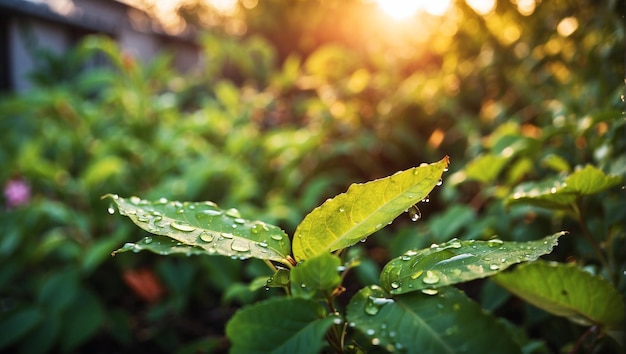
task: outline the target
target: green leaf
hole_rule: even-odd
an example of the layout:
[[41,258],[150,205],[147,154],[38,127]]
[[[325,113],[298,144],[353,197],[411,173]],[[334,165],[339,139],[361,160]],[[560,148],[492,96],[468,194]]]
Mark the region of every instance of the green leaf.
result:
[[[290,243],[288,237],[279,227],[267,224],[261,221],[244,220],[236,209],[221,210],[213,202],[186,202],[168,201],[164,198],[153,202],[134,197],[127,199],[114,195],[107,195],[118,207],[120,214],[128,217],[139,227],[151,233],[168,237],[178,242],[164,243],[160,238],[161,246],[147,238],[136,244],[129,244],[116,252],[147,249],[161,254],[182,253],[220,255],[243,259],[252,257],[262,259],[272,260],[288,264],[287,257],[290,253]],[[167,245],[171,246],[168,251]]]
[[3,333],[0,337],[0,348],[4,348],[20,339],[36,326],[43,317],[42,313],[40,312],[38,308],[27,308],[8,315],[4,315],[2,319],[0,319],[0,333]]
[[465,170],[465,175],[467,180],[476,180],[483,183],[489,183],[495,180],[498,176],[503,168],[510,158],[501,155],[489,154],[484,154],[471,161],[468,164]]
[[306,298],[324,298],[332,292],[341,282],[338,269],[341,263],[340,258],[329,253],[324,253],[298,264],[291,272],[291,290],[293,295]]
[[522,265],[510,272],[504,272],[492,277],[495,282],[526,301],[552,314],[569,318],[573,322],[584,325],[601,324],[623,329],[625,311],[623,298],[620,294],[609,282],[602,278],[591,274],[573,265],[568,265],[551,262],[535,262]]
[[297,261],[304,260],[325,252],[333,251],[345,248],[354,244],[385,226],[403,212],[426,197],[433,188],[440,183],[441,177],[449,164],[448,156],[436,163],[428,164],[397,173],[391,176],[362,184],[354,184],[349,187],[348,191],[328,200],[308,214],[297,228],[295,234],[293,248],[294,256]]
[[496,239],[485,241],[463,241],[456,239],[425,249],[408,251],[403,255],[390,261],[384,268],[380,276],[382,287],[393,294],[400,294],[423,289],[434,289],[444,286],[486,277],[497,273],[516,263],[535,260],[540,256],[551,252],[558,240],[566,232],[560,232],[536,241],[522,242],[506,242]]
[[183,254],[188,256],[193,255],[203,255],[207,254],[207,250],[199,246],[187,245],[166,236],[148,236],[135,243],[126,242],[120,249],[114,251],[111,255],[131,251],[136,253],[142,251],[149,251],[160,255]]
[[251,354],[256,353],[307,353],[316,354],[320,352],[324,344],[322,337],[333,322],[333,318],[326,316],[325,309],[319,304],[311,300],[299,298],[274,298],[240,309],[227,324],[226,333],[232,344],[230,353],[234,354],[241,353]]
[[513,194],[507,198],[506,205],[519,204],[529,204],[552,209],[562,209],[567,208],[580,197],[597,193],[618,185],[623,182],[623,177],[615,175],[607,175],[600,170],[588,164],[585,168],[576,171],[565,178],[561,177],[553,177],[540,182],[530,182],[521,184],[515,189]]
[[290,279],[289,281],[290,274],[290,270],[283,268],[278,268],[274,274],[268,278],[265,285],[268,287],[280,287],[287,288],[289,285]]
[[358,329],[370,339],[371,343],[390,351],[418,351],[426,353],[521,353],[520,349],[510,336],[504,325],[482,310],[478,304],[471,300],[460,291],[451,287],[441,288],[436,295],[428,295],[420,293],[405,294],[391,298],[385,290],[374,285],[359,291],[351,300],[347,308],[347,318],[350,324]]

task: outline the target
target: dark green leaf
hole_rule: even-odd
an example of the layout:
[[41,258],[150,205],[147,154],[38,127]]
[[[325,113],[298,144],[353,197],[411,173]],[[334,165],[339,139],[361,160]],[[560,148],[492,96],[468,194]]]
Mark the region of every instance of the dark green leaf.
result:
[[80,295],[74,303],[72,308],[65,312],[62,321],[61,346],[65,352],[71,351],[93,336],[103,323],[104,319],[104,310],[97,297],[89,291],[83,290]]
[[524,242],[505,242],[497,239],[486,241],[463,241],[456,239],[437,245],[433,245],[429,248],[420,250],[410,250],[403,255],[389,262],[384,268],[380,276],[382,286],[393,294],[399,294],[424,289],[431,289],[485,277],[495,274],[516,263],[535,260],[540,256],[551,252],[554,246],[558,243],[558,238],[565,233],[561,232],[536,241]]
[[114,195],[107,195],[118,207],[120,214],[127,216],[137,225],[143,229],[154,234],[166,236],[178,242],[169,243],[173,248],[167,251],[167,247],[152,245],[151,240],[147,238],[141,241],[136,249],[137,244],[125,246],[121,251],[146,249],[162,254],[181,253],[182,249],[177,247],[185,248],[184,253],[197,254],[220,255],[243,259],[251,257],[276,261],[288,264],[286,258],[290,253],[290,244],[287,235],[278,227],[259,221],[244,220],[236,209],[220,210],[213,202],[188,202],[184,203],[162,199],[152,202],[135,197],[127,199]]
[[291,272],[291,290],[293,295],[308,298],[312,298],[319,297],[323,298],[327,295],[341,283],[341,279],[339,275],[339,268],[341,261],[338,257],[329,253],[323,253],[298,264]]
[[526,301],[550,313],[568,318],[574,322],[585,325],[602,324],[619,328],[623,328],[624,316],[624,300],[618,291],[607,281],[602,278],[588,273],[573,265],[568,265],[551,262],[536,262],[522,265],[510,272],[503,272],[492,278],[495,282]]
[[288,269],[282,268],[278,268],[276,272],[271,276],[267,279],[266,284],[267,287],[287,287],[289,286],[290,278],[290,272]]
[[403,171],[388,177],[361,184],[354,184],[349,187],[348,191],[328,200],[308,214],[296,230],[293,247],[294,256],[297,261],[304,260],[325,252],[333,251],[345,248],[354,244],[385,226],[403,212],[426,197],[431,190],[440,182],[442,174],[449,164],[449,159],[446,157],[437,163],[429,164]]
[[36,326],[42,318],[42,313],[36,308],[28,308],[5,316],[0,321],[0,333],[3,333],[0,337],[0,348],[4,348],[18,340],[28,333],[32,328]]
[[324,344],[322,337],[333,322],[333,318],[326,316],[324,308],[314,301],[300,298],[275,298],[240,309],[229,322],[226,328],[226,333],[232,344],[231,354],[243,353],[247,354],[262,353],[284,353],[288,354],[295,353],[303,354],[307,353],[316,354],[320,352]]
[[484,311],[474,302],[457,289],[450,287],[440,289],[436,295],[428,295],[420,293],[413,293],[392,297],[383,289],[377,286],[370,286],[359,291],[351,300],[347,309],[347,318],[351,326],[356,327],[368,337],[373,345],[377,345],[389,351],[405,351],[427,353],[520,353],[520,348],[512,339],[504,326]]

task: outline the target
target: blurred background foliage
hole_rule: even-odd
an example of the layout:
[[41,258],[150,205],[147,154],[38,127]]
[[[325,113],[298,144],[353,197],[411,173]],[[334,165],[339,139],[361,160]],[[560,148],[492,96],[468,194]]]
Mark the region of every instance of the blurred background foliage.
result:
[[[263,264],[214,257],[178,258],[146,254],[109,256],[124,241],[145,237],[125,219],[110,216],[100,196],[109,193],[155,199],[214,201],[224,208],[237,207],[243,216],[281,225],[290,235],[304,215],[327,198],[345,190],[349,184],[370,180],[449,155],[452,163],[443,184],[422,208],[423,219],[417,223],[401,218],[352,252],[364,256],[363,263],[345,283],[349,290],[376,282],[381,263],[410,249],[453,238],[531,240],[562,230],[570,231],[550,258],[577,263],[612,280],[622,293],[626,293],[625,233],[626,199],[622,187],[581,200],[582,221],[565,212],[524,205],[506,206],[504,201],[520,183],[562,175],[588,163],[622,177],[626,173],[624,103],[624,3],[617,1],[566,0],[552,1],[499,0],[483,11],[474,2],[454,1],[442,16],[423,12],[398,22],[382,14],[373,2],[326,0],[241,0],[236,11],[225,13],[200,0],[180,3],[178,28],[210,28],[198,32],[206,63],[184,75],[174,71],[167,52],[147,65],[133,60],[108,39],[93,36],[62,57],[41,56],[41,69],[31,75],[38,87],[22,95],[4,95],[0,101],[0,179],[5,184],[0,226],[0,349],[18,352],[226,352],[224,324],[239,306],[272,295],[272,291],[251,291],[246,283],[266,271]],[[464,284],[466,292],[536,341],[532,352],[570,351],[586,329],[523,304],[487,280]],[[608,259],[609,269],[604,267],[581,232],[588,228]],[[110,66],[83,71],[84,63],[94,55],[105,55]]]

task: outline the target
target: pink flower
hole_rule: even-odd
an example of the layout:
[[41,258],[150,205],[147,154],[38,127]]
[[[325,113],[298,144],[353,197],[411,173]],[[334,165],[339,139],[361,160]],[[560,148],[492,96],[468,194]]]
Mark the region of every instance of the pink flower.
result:
[[4,188],[4,195],[6,200],[6,204],[9,209],[24,205],[28,203],[30,199],[30,188],[28,184],[23,180],[19,178],[15,178],[6,182]]

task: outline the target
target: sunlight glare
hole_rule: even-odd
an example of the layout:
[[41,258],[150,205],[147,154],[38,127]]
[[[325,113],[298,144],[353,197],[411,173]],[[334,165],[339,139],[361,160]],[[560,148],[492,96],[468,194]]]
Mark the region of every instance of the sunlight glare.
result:
[[422,5],[425,11],[430,14],[436,16],[443,16],[448,10],[451,4],[451,0],[440,0],[438,1],[422,1],[423,5]]
[[376,0],[376,2],[381,10],[382,10],[388,15],[396,20],[400,20],[408,18],[416,14],[423,6],[423,0]]
[[485,15],[489,14],[491,12],[495,9],[496,1],[494,0],[466,0],[466,3],[479,14],[484,16]]

